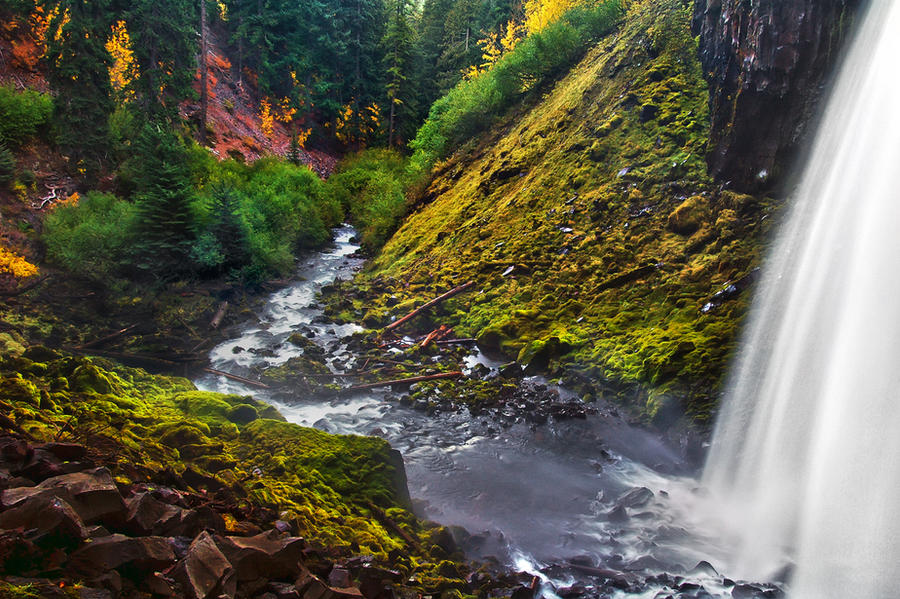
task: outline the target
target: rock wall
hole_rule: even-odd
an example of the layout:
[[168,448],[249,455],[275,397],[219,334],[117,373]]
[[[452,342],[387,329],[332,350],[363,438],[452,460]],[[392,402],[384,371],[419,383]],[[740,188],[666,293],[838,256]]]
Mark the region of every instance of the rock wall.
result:
[[769,187],[781,178],[805,136],[849,30],[853,15],[862,0],[695,0],[694,34],[699,35],[701,61],[711,84],[710,108],[712,120],[708,158],[711,175],[737,189],[751,191]]

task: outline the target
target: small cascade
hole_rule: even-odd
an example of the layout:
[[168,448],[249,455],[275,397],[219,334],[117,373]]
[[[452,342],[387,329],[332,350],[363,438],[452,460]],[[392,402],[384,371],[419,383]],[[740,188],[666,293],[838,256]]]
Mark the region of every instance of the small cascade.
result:
[[900,588],[900,367],[900,116],[897,106],[900,84],[896,60],[900,53],[900,1],[872,0],[832,95],[793,205],[769,262],[719,420],[703,479],[733,528],[736,552],[731,574],[757,580],[787,574],[793,599],[896,597]]

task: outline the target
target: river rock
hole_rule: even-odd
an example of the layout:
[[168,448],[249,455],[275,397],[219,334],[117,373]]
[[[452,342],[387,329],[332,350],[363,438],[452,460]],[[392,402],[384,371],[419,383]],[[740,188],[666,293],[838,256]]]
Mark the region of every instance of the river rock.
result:
[[331,570],[328,576],[328,585],[335,587],[344,588],[352,586],[350,572],[344,568],[336,567]]
[[126,506],[110,473],[105,467],[48,478],[37,486],[8,489],[0,493],[0,505],[6,509],[16,506],[30,498],[39,497],[60,497],[73,507],[84,522],[91,523],[99,521],[117,523],[123,520],[126,512]]
[[154,571],[163,569],[175,562],[175,553],[169,538],[151,536],[132,538],[117,533],[106,537],[92,540],[73,553],[70,558],[70,564],[76,572],[91,576],[99,575],[109,570],[127,566],[131,573],[142,572],[149,574]]
[[616,503],[616,507],[630,508],[634,508],[646,506],[654,496],[653,492],[649,489],[645,487],[638,487],[631,490],[619,497]]
[[234,568],[208,532],[204,531],[192,542],[185,557],[177,565],[173,572],[173,578],[181,583],[183,589],[188,597],[192,599],[203,599],[224,595],[228,597],[234,597],[236,589],[236,578]]
[[177,526],[182,520],[182,509],[176,506],[159,501],[148,492],[143,492],[131,497],[126,500],[127,511],[126,524],[129,531],[137,535],[163,535]]
[[273,530],[251,537],[216,537],[216,543],[223,553],[234,566],[239,581],[248,581],[263,577],[273,579],[293,579],[301,573],[302,568],[300,562],[305,546],[303,538],[285,536]]
[[301,595],[302,599],[364,599],[360,590],[354,587],[339,588],[329,586],[319,578],[308,571],[304,570],[296,581],[295,585]]
[[11,509],[0,513],[0,529],[16,529],[26,531],[29,540],[36,543],[48,542],[55,546],[74,547],[89,535],[81,518],[67,502],[59,497],[47,496],[29,497]]

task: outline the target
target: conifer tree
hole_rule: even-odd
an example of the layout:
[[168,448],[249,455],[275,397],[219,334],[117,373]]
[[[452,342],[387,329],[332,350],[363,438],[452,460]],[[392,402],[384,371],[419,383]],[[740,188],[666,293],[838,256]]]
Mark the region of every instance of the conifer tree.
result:
[[410,24],[412,8],[410,0],[394,0],[384,41],[385,53],[384,62],[387,80],[385,90],[389,105],[388,146],[392,146],[406,134],[410,134],[415,125],[411,116],[415,112],[414,81],[411,77],[414,70],[414,32]]
[[47,5],[55,14],[47,33],[47,59],[49,80],[52,88],[56,91],[55,116],[59,144],[75,170],[85,175],[90,180],[100,172],[109,141],[109,117],[114,108],[109,72],[111,58],[105,44],[110,31],[112,14],[108,0],[57,0]]
[[131,35],[138,72],[134,85],[144,112],[149,120],[173,119],[177,116],[178,104],[192,94],[191,86],[195,70],[194,58],[197,53],[197,44],[195,23],[197,19],[196,3],[192,0],[132,0],[128,14],[128,29]]
[[136,151],[141,164],[135,178],[136,189],[135,200],[139,216],[137,235],[134,248],[136,266],[159,280],[173,278],[187,273],[194,232],[191,205],[191,182],[186,149],[180,139],[163,124],[150,122],[145,125],[136,143]]

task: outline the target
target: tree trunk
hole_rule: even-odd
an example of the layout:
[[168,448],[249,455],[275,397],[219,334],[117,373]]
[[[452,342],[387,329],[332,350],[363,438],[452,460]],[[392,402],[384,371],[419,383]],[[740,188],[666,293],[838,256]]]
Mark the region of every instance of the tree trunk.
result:
[[200,9],[201,31],[199,68],[201,76],[200,81],[200,122],[199,141],[202,146],[207,146],[207,125],[208,103],[208,67],[207,63],[208,45],[208,32],[206,0],[200,0]]

